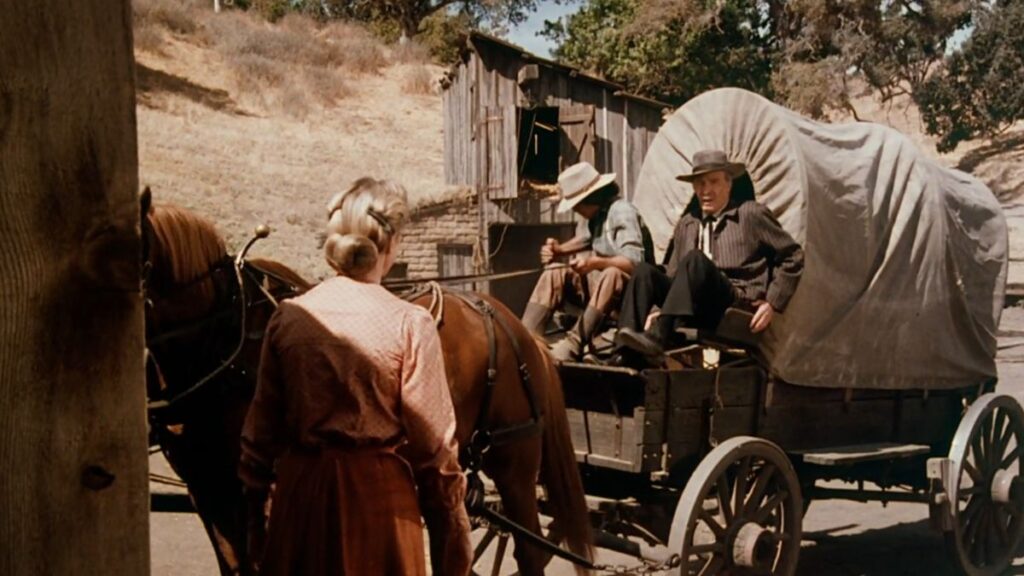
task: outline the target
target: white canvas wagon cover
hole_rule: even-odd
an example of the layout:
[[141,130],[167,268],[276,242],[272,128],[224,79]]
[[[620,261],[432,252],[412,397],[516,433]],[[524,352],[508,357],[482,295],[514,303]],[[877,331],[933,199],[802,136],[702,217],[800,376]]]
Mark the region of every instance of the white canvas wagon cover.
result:
[[662,253],[677,221],[692,195],[692,187],[674,177],[689,170],[692,154],[703,149],[723,149],[733,161],[746,163],[759,201],[775,212],[784,228],[804,247],[806,257],[803,278],[784,315],[777,316],[761,343],[773,373],[791,383],[810,386],[896,389],[974,386],[995,375],[996,332],[1003,304],[1008,260],[1007,228],[999,203],[988,188],[970,175],[944,167],[918,150],[903,134],[884,126],[863,122],[835,125],[816,122],[742,89],[717,89],[695,97],[671,115],[661,129],[647,155],[639,177],[634,199]]

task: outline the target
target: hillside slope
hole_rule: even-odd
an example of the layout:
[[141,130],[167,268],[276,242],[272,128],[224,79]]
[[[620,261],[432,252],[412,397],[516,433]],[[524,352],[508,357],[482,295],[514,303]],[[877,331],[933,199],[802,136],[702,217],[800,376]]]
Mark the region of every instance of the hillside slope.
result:
[[[386,47],[359,27],[338,23],[323,27],[303,18],[289,17],[273,25],[236,10],[215,15],[205,2],[173,0],[134,0],[138,95],[138,125],[141,184],[152,186],[156,201],[173,202],[195,210],[216,223],[233,250],[242,246],[258,223],[270,224],[275,233],[254,248],[253,254],[282,260],[312,279],[329,274],[319,249],[326,200],[354,179],[366,175],[396,179],[407,187],[413,204],[448,194],[443,179],[442,109],[436,81],[444,71],[414,47]],[[869,95],[853,100],[860,119],[886,124],[910,136],[921,148],[945,164],[971,172],[988,184],[1003,203],[1011,226],[1011,282],[1024,285],[1024,265],[1016,261],[1024,252],[1024,125],[1016,126],[992,142],[965,142],[953,154],[938,155],[914,106],[905,100],[883,105]],[[835,121],[851,121],[853,117],[836,117]]]
[[[330,196],[363,175],[396,179],[407,187],[413,202],[444,194],[441,102],[434,87],[442,70],[418,54],[402,54],[386,48],[355,27],[320,28],[298,18],[274,26],[236,12],[215,13],[199,6],[175,15],[143,12],[136,20],[140,184],[151,186],[157,202],[171,202],[193,209],[216,223],[232,249],[239,249],[258,223],[267,223],[275,230],[270,238],[257,244],[252,253],[282,260],[312,279],[329,273],[319,250],[319,234],[326,220],[325,205]],[[334,62],[320,53],[307,58],[312,64],[298,63],[293,51],[312,41],[342,44]],[[136,0],[136,10],[174,9],[169,0]],[[351,54],[366,53],[357,60]]]

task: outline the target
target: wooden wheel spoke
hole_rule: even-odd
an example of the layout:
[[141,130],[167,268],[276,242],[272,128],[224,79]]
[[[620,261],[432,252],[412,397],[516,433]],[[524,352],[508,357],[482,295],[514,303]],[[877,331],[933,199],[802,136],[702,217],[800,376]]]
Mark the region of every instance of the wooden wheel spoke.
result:
[[763,524],[774,510],[781,505],[784,499],[788,497],[788,493],[784,491],[779,491],[771,496],[766,503],[753,514],[751,521],[757,524]]
[[729,489],[729,482],[724,474],[716,480],[717,499],[719,503],[719,508],[726,526],[730,525],[733,519],[732,502],[732,496]]
[[983,561],[981,555],[983,552],[982,548],[983,538],[979,537],[981,526],[986,515],[982,512],[972,521],[965,532],[965,544],[970,553],[970,557],[976,561],[980,565]]
[[478,561],[482,556],[491,543],[498,534],[498,532],[492,528],[488,528],[481,540],[474,549],[473,560],[474,563]]
[[980,432],[982,436],[982,444],[985,456],[986,463],[990,464],[993,458],[994,444],[995,413],[991,413],[983,419]]
[[1011,545],[1010,538],[1007,528],[1009,518],[1007,516],[1004,508],[998,506],[993,512],[993,522],[996,535],[1001,545],[1004,549],[1009,547]]
[[698,515],[698,520],[703,521],[715,535],[717,539],[721,540],[725,537],[726,529],[720,524],[719,524],[716,518],[706,511],[702,510]]
[[961,514],[961,525],[966,528],[968,528],[968,526],[975,517],[983,508],[982,503],[982,499],[978,498],[974,498],[969,502],[967,506]]
[[725,544],[722,542],[713,542],[715,543],[709,543],[690,546],[689,555],[712,554],[720,554],[725,552]]
[[492,576],[498,576],[502,566],[507,548],[509,537],[509,535],[504,533],[499,536],[499,542],[492,570]]
[[722,573],[722,571],[726,565],[725,559],[723,557],[716,555],[706,564],[698,574],[698,576],[713,576]]
[[747,491],[749,487],[748,483],[752,458],[749,456],[741,459],[737,472],[736,482],[734,492],[734,504],[733,509],[738,514],[742,514],[745,508]]
[[996,414],[995,425],[993,431],[993,449],[997,457],[1001,457],[1005,451],[1013,431],[1013,425],[1007,425],[1009,421],[1006,410],[1001,410]]
[[[983,433],[978,431],[971,437],[971,448],[975,465],[979,472],[983,474],[987,471],[987,465],[986,456],[983,450],[982,441]],[[965,468],[967,463],[965,458]]]
[[990,565],[1000,556],[1000,551],[997,545],[996,538],[993,533],[995,530],[995,511],[991,509],[985,518],[986,520],[984,527],[984,538],[983,547],[985,554],[986,563]]
[[746,502],[741,516],[746,517],[756,512],[773,477],[777,470],[774,464],[767,463],[759,470],[752,489],[750,497]]
[[1020,446],[1018,445],[1000,461],[997,469],[1005,469],[1009,467],[1013,462],[1015,460],[1019,458],[1020,450]]
[[984,483],[984,478],[981,472],[973,465],[969,462],[965,460],[963,464],[964,471],[968,473],[973,482],[975,486],[982,486]]

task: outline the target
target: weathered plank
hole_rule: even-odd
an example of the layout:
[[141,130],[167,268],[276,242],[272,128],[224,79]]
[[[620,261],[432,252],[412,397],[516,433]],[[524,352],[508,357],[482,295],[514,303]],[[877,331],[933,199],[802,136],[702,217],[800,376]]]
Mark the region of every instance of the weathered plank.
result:
[[9,576],[52,574],[146,574],[149,570],[147,463],[143,356],[143,326],[140,287],[134,75],[130,1],[126,0],[5,2],[0,27],[0,242],[5,247],[0,272],[0,459],[0,573]]
[[839,446],[811,450],[799,450],[792,452],[802,457],[804,463],[826,466],[847,466],[872,461],[901,459],[928,454],[930,450],[929,445],[913,444],[879,443]]

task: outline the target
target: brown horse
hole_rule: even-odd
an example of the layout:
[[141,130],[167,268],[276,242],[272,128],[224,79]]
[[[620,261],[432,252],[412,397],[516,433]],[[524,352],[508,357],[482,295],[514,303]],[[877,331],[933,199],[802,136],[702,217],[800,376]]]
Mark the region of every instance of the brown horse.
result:
[[[189,493],[214,546],[222,574],[239,574],[244,563],[246,528],[245,504],[237,474],[240,432],[254,389],[263,331],[277,300],[311,287],[294,272],[277,262],[250,260],[241,291],[222,239],[210,223],[183,209],[164,206],[150,208],[144,194],[143,222],[147,268],[147,345],[153,359],[147,384],[151,397],[181,399],[154,413],[153,434],[172,466],[188,486]],[[590,557],[589,525],[583,491],[571,443],[559,378],[552,362],[511,312],[490,297],[482,296],[506,328],[496,330],[496,377],[486,419],[494,430],[531,420],[529,394],[532,390],[543,424],[539,433],[491,448],[483,457],[483,469],[498,487],[505,513],[516,522],[540,534],[536,488],[538,478],[546,485],[555,523],[572,551]],[[456,410],[460,445],[466,446],[479,420],[487,383],[489,352],[486,319],[465,300],[445,293],[439,327],[450,389]],[[548,557],[534,547],[517,542],[515,555],[522,575],[540,575]],[[243,336],[241,352],[221,371],[208,378],[230,355]],[[527,389],[520,380],[519,364],[523,364],[531,377]],[[416,302],[429,307],[429,295]],[[242,319],[234,310],[247,310]],[[197,390],[196,382],[210,380]]]
[[[534,397],[542,425],[538,434],[530,435],[505,443],[496,443],[483,455],[482,470],[493,480],[500,495],[504,514],[514,522],[541,535],[536,487],[539,478],[547,489],[547,498],[553,519],[552,532],[558,532],[571,551],[588,559],[592,557],[591,533],[582,484],[571,441],[560,378],[551,358],[514,314],[500,302],[488,295],[435,290],[415,298],[413,302],[431,310],[438,322],[447,376],[457,418],[457,436],[461,447],[468,447],[480,421],[490,361],[489,339],[494,337],[497,372],[486,420],[490,430],[513,429],[532,420],[530,396]],[[514,535],[516,560],[521,574],[526,576],[541,575],[551,556]],[[488,314],[493,315],[491,330],[487,328]]]
[[254,391],[263,331],[276,306],[275,301],[308,289],[311,285],[283,264],[267,260],[249,259],[239,275],[215,226],[191,212],[175,206],[151,206],[148,190],[142,196],[147,348],[150,360],[147,369],[147,388],[150,399],[151,442],[158,445],[175,471],[186,484],[193,503],[213,545],[222,574],[240,574],[246,538],[246,504],[237,472],[242,425]]

